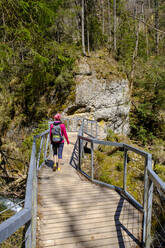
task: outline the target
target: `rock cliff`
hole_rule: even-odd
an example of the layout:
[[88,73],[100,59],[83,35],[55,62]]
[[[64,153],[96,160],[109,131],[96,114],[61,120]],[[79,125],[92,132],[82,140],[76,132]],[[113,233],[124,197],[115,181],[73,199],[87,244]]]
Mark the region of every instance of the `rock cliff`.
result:
[[[78,114],[84,115],[87,117],[92,118],[98,121],[102,121],[106,127],[111,128],[114,132],[123,134],[127,135],[129,132],[129,117],[130,103],[129,88],[129,84],[128,80],[117,75],[115,76],[107,76],[109,71],[109,75],[115,74],[111,70],[111,66],[107,69],[107,65],[105,62],[105,68],[104,63],[100,63],[103,68],[100,68],[100,70],[106,70],[106,76],[99,73],[96,67],[92,65],[88,58],[84,58],[79,61],[77,73],[75,78],[76,82],[75,98],[75,102],[66,109],[64,113],[71,114]],[[98,60],[97,65],[98,67]]]

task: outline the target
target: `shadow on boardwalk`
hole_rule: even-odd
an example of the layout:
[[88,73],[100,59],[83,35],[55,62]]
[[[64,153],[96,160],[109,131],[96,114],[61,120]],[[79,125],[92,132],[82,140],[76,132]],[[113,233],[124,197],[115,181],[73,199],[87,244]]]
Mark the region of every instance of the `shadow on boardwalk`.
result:
[[[71,158],[72,166],[69,166],[64,160],[64,166],[62,166],[62,171],[52,173],[52,164],[51,160],[47,162],[46,166],[42,168],[39,177],[39,204],[38,214],[39,218],[38,225],[38,239],[39,247],[70,248],[93,248],[97,247],[99,248],[110,247],[115,248],[136,247],[140,247],[140,238],[142,223],[141,213],[132,206],[131,204],[115,191],[102,186],[96,185],[90,182],[83,176],[73,169],[73,167],[77,167],[78,153],[77,141]],[[71,154],[73,151],[67,152]]]

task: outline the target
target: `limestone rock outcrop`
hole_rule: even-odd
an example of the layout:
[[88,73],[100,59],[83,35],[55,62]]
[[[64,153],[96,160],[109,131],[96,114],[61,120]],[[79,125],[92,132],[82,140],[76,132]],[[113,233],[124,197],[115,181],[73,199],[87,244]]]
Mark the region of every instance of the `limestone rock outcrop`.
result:
[[129,81],[126,79],[118,78],[120,79],[98,78],[97,74],[95,70],[91,70],[85,58],[79,65],[79,72],[76,76],[76,89],[75,102],[64,111],[69,114],[81,114],[99,121],[103,120],[107,127],[112,129],[115,133],[121,133],[127,135],[129,132],[129,116],[130,106],[129,85]]

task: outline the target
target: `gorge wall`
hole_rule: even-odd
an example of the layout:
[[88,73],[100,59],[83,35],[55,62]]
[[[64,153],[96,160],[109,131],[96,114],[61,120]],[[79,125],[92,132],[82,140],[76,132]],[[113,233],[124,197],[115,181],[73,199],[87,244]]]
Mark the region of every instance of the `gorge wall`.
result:
[[[77,65],[77,70],[75,78],[76,82],[75,97],[75,101],[66,108],[64,112],[69,115],[78,115],[85,116],[91,119],[99,121],[106,127],[111,128],[114,132],[119,133],[126,135],[129,133],[129,117],[130,105],[129,84],[128,80],[120,75],[117,75],[114,71],[114,65],[112,65],[102,61],[100,61],[100,69],[99,66],[99,61],[96,61],[97,66],[95,66],[93,60],[92,62],[87,58],[82,58]],[[104,73],[99,73],[104,69]]]

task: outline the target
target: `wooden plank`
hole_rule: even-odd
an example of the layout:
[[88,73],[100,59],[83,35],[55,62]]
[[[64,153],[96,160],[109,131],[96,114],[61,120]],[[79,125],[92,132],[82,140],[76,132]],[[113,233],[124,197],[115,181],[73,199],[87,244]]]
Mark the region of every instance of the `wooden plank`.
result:
[[120,214],[126,214],[126,213],[130,215],[130,217],[134,217],[134,218],[139,215],[138,213],[133,210],[131,212],[130,209],[123,211],[122,210],[122,206],[118,206],[118,210],[115,206],[104,205],[106,206],[101,206],[89,208],[87,209],[83,207],[81,208],[68,208],[70,207],[65,208],[61,208],[61,206],[56,207],[58,206],[53,207],[47,211],[42,211],[45,215],[46,216],[51,216],[53,212],[57,217],[61,215],[79,215],[79,216],[83,215],[87,215],[99,213],[107,213],[105,214],[111,213],[115,214],[117,212]]
[[[57,182],[48,182],[48,178],[46,176],[45,182],[46,183],[42,182],[42,186],[39,185],[39,188],[41,192],[48,192],[52,187],[53,185],[55,188],[55,190],[50,193],[52,193],[57,191],[58,193],[58,190],[64,190],[64,194],[66,189],[68,193],[75,192],[72,190],[78,191],[76,192],[86,190],[94,191],[102,193],[102,192],[106,193],[110,195],[115,195],[119,194],[113,190],[109,189],[109,193],[107,189],[102,190],[96,187],[102,187],[100,186],[96,186],[94,185],[89,187],[89,185],[84,183],[81,183],[79,186],[80,181],[75,181],[75,184],[71,183],[74,181],[72,180],[67,180],[67,184],[63,183],[61,179],[61,184],[57,178],[56,181]],[[70,183],[69,187],[68,189],[68,183]],[[46,185],[46,189],[45,187]]]
[[[75,186],[73,189],[74,190],[69,190],[68,192],[67,188],[65,192],[65,189],[61,190],[60,195],[61,196],[65,198],[65,196],[72,195],[74,195],[75,197],[76,194],[83,197],[83,196],[87,195],[87,193],[83,191],[88,191],[88,193],[89,199],[91,195],[98,194],[100,197],[100,194],[104,193],[105,194],[107,193],[105,192],[100,190],[99,192],[98,190],[94,188],[90,189],[92,188],[86,188],[82,187],[79,189],[78,190]],[[48,190],[43,188],[42,190],[40,186],[40,193],[38,195],[42,197],[42,198],[56,195],[57,194],[56,190],[55,192],[51,192],[50,190],[51,188]],[[108,195],[111,197],[115,196],[115,200],[117,197],[117,195],[115,191]],[[57,191],[58,189],[58,193],[61,188],[56,188]],[[120,197],[119,195],[118,199]]]
[[115,231],[114,226],[115,224],[116,230],[119,230],[121,227],[121,223],[128,229],[134,229],[139,231],[142,228],[138,225],[140,224],[135,223],[134,220],[130,220],[128,223],[128,219],[123,222],[117,221],[115,222],[114,220],[111,222],[104,219],[103,220],[99,222],[93,221],[91,224],[90,222],[84,223],[86,222],[79,223],[75,222],[70,225],[70,223],[66,224],[66,222],[64,222],[56,224],[49,224],[45,223],[45,225],[41,228],[40,229],[40,233],[48,234],[52,233],[54,234],[59,233],[63,232],[61,233],[71,232],[71,231],[73,228],[77,230],[78,231],[85,231],[89,230],[90,231],[96,229],[102,230],[100,229],[103,228],[109,228],[109,230],[111,230]]
[[[93,202],[92,199],[90,201],[86,202],[83,203],[83,207],[82,204],[82,202],[78,201],[72,201],[68,203],[69,202],[61,202],[63,203],[57,202],[52,202],[49,206],[45,206],[44,204],[43,208],[41,207],[43,212],[45,212],[49,211],[53,208],[60,205],[61,208],[66,208],[68,207],[72,209],[72,210],[76,208],[77,209],[79,208],[84,209],[91,207],[90,208],[96,207],[100,207],[104,206],[111,209],[112,205],[113,206],[116,208],[111,200],[111,202],[108,201],[110,200],[105,199],[104,202],[102,201]],[[121,203],[118,207],[121,206],[123,209],[127,207],[130,210],[135,210],[132,205],[131,208],[129,204],[125,204],[123,207]],[[40,200],[40,207],[42,204],[42,200]],[[117,206],[117,201],[115,201],[114,202]]]
[[[129,213],[129,217],[137,218],[138,217],[143,215],[141,213],[127,210],[122,210],[121,212],[121,208],[117,208],[115,207],[108,209],[98,211],[100,210],[95,211],[91,212],[92,211],[88,212],[84,210],[84,213],[82,210],[81,214],[77,212],[69,212],[67,211],[68,207],[66,210],[66,212],[60,213],[57,212],[53,205],[52,204],[52,208],[47,211],[39,211],[39,215],[40,213],[44,216],[42,217],[46,219],[52,218],[56,218],[56,220],[62,218],[67,218],[65,217],[70,216],[75,215],[73,216],[78,217],[81,219],[84,215],[84,219],[86,216],[90,216],[92,217],[93,215],[98,216],[98,215],[103,216],[107,216],[107,218],[112,215],[113,216],[118,216],[122,217],[128,215]],[[90,213],[90,215],[88,214]]]
[[[123,237],[122,232],[116,233],[116,236],[115,233],[111,233],[107,232],[109,233],[102,233],[91,235],[84,235],[80,236],[78,235],[73,237],[57,239],[55,238],[56,237],[45,240],[42,239],[42,235],[40,238],[41,244],[45,245],[50,244],[55,246],[53,247],[57,247],[60,245],[66,245],[66,247],[71,244],[73,245],[78,244],[84,245],[81,247],[92,247],[94,248],[96,244],[98,245],[99,243],[99,247],[102,247],[102,243],[104,243],[108,241],[109,245],[111,245],[110,247],[114,248],[113,247],[112,245],[115,244],[124,243],[123,241]],[[127,240],[130,240],[131,242],[131,238]],[[46,247],[48,246],[43,246]],[[118,247],[120,247],[119,245]],[[125,247],[124,245],[123,247]],[[135,245],[134,247],[136,247]]]
[[[107,202],[109,199],[109,202],[114,200],[119,201],[121,198],[118,196],[114,194],[110,195],[104,194],[104,192],[102,193],[94,192],[93,194],[90,190],[89,193],[89,195],[87,192],[81,193],[82,192],[78,193],[79,192],[73,193],[75,192],[68,194],[70,193],[65,192],[64,194],[64,188],[62,192],[62,190],[57,192],[57,191],[50,193],[50,190],[47,194],[46,192],[42,197],[41,194],[39,195],[41,199],[46,200],[47,198],[47,201],[51,201],[51,200],[55,202],[57,201],[57,203],[59,199],[63,199],[63,202],[68,202],[68,199],[72,200],[72,198],[78,201],[80,200],[82,201],[83,199],[92,200],[97,199],[95,200],[102,199],[107,199]],[[86,191],[85,188],[84,191]]]
[[68,244],[66,245],[65,243],[63,246],[63,244],[56,246],[54,244],[54,240],[50,240],[49,242],[43,244],[45,245],[41,247],[43,247],[48,248],[46,247],[51,248],[84,248],[117,248],[122,247],[131,248],[135,247],[138,248],[139,246],[135,244],[134,246],[130,246],[130,241],[126,242],[122,240],[122,241],[115,242],[114,243],[112,239],[106,239],[102,240],[98,240],[89,242],[83,242]]
[[93,188],[93,190],[88,188],[81,188],[80,190],[75,188],[74,188],[70,191],[66,190],[68,189],[63,187],[63,189],[60,188],[59,190],[57,187],[55,191],[50,190],[52,189],[50,188],[49,190],[41,191],[39,187],[40,194],[39,192],[39,196],[44,199],[46,196],[46,198],[50,197],[51,199],[53,196],[55,200],[56,198],[54,197],[58,196],[58,198],[63,198],[64,200],[70,197],[75,197],[75,200],[79,195],[80,197],[78,198],[84,197],[84,196],[90,199],[92,196],[105,197],[103,198],[108,197],[106,198],[110,200],[114,199],[118,200],[121,199],[120,195],[112,193],[113,194],[107,194],[106,192],[102,191],[98,191]]
[[[48,229],[51,231],[46,233],[44,232],[40,232],[41,234],[41,240],[48,240],[54,238],[55,240],[64,239],[73,239],[83,237],[83,239],[90,240],[90,236],[92,235],[97,238],[99,235],[104,238],[109,237],[111,238],[117,235],[117,236],[122,235],[121,231],[121,227],[119,224],[115,229],[114,226],[109,226],[97,228],[85,229],[79,229],[73,228],[69,231],[63,231],[63,229],[61,229],[61,232],[56,232],[52,230]],[[139,232],[139,228],[137,227],[131,227],[130,230],[133,234],[133,235],[137,237]],[[129,231],[129,229],[127,226],[127,230]]]
[[[111,220],[110,217],[112,216],[114,219],[114,212],[112,213],[95,213],[88,215],[83,214],[81,215],[78,214],[68,215],[65,214],[60,216],[58,214],[58,217],[55,213],[51,215],[43,215],[42,217],[43,223],[45,220],[45,224],[46,222],[49,223],[54,222],[54,223],[58,222],[67,221],[72,221],[73,217],[76,221],[79,220],[85,219],[83,220],[90,219],[95,219],[95,221],[96,221],[101,218],[108,219],[106,220]],[[125,213],[121,215],[121,214],[119,215],[118,213],[115,215],[118,219],[120,215],[120,218],[126,217],[125,218],[127,221],[130,217],[128,219],[128,216],[125,216]],[[141,218],[137,216],[138,217],[134,217],[134,220],[138,220],[137,221]]]
[[[69,200],[69,196],[67,199],[62,200],[62,198],[58,198],[58,196],[55,196],[53,200],[53,198],[51,199],[52,198],[44,199],[45,200],[41,199],[40,200],[41,206],[44,201],[44,204],[48,206],[49,205],[53,204],[58,203],[61,205],[62,204],[65,204],[70,205],[71,202],[79,203],[83,204],[83,200],[84,202],[88,202],[89,199],[89,201],[89,203],[94,204],[104,201],[105,201],[105,205],[109,203],[110,203],[106,196],[105,197],[103,196],[99,198],[99,196],[91,197],[93,198],[88,199],[87,197],[84,197],[84,199],[80,197],[76,197],[78,198],[76,199],[73,197],[72,196]],[[114,204],[115,202],[117,206],[118,205],[118,201],[114,201]],[[110,199],[113,200],[113,198]],[[60,204],[60,202],[62,203]]]

